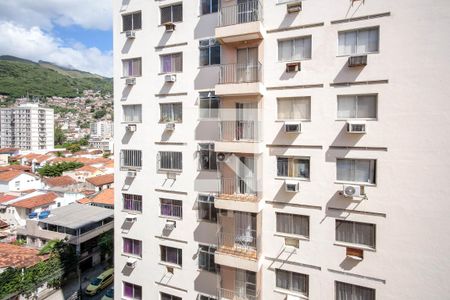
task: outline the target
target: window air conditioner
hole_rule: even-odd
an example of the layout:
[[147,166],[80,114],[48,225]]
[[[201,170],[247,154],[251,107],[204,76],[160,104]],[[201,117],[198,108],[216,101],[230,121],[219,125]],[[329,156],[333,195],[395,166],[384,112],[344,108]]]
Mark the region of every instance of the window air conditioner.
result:
[[299,239],[295,238],[286,237],[285,240],[285,245],[286,247],[290,247],[299,248]]
[[287,13],[297,13],[301,11],[302,9],[302,5],[301,1],[297,1],[293,2],[287,3]]
[[219,152],[216,157],[217,159],[217,161],[221,162],[225,161],[228,156],[228,154],[227,153]]
[[165,82],[168,83],[174,83],[176,80],[176,75],[174,74],[168,74],[170,75],[165,75]]
[[133,216],[130,216],[125,218],[125,222],[129,223],[133,223],[137,221],[137,217]]
[[126,266],[126,267],[131,268],[135,268],[135,267],[137,260],[138,259],[130,257],[127,259]]
[[362,134],[366,133],[366,124],[362,122],[348,122],[347,125],[347,132],[350,133],[358,133]]
[[301,71],[301,63],[299,62],[289,62],[291,63],[286,63],[286,72],[289,73],[293,72],[297,72]]
[[174,131],[175,129],[175,123],[167,123],[165,129],[168,131]]
[[127,173],[127,177],[136,177],[137,173],[136,171],[128,171]]
[[349,258],[360,261],[363,260],[364,256],[364,251],[361,249],[354,248],[348,247],[346,249],[346,256]]
[[359,55],[357,56],[350,56],[348,59],[348,66],[350,67],[354,67],[363,66],[367,65],[367,55]]
[[126,31],[126,38],[129,39],[134,39],[135,37],[135,31],[129,30],[131,31]]
[[127,78],[126,81],[126,85],[135,85],[136,83],[136,78]]
[[165,225],[164,228],[166,230],[171,231],[175,229],[176,227],[176,221],[172,220],[167,220]]
[[355,185],[344,185],[343,188],[342,192],[343,196],[351,198],[354,197],[361,197],[362,195],[361,186]]
[[135,132],[137,129],[137,125],[135,124],[130,124],[126,126],[126,130],[129,132]]
[[301,131],[301,123],[291,122],[285,122],[284,125],[284,129],[286,133],[300,133]]
[[291,181],[287,180],[285,182],[285,191],[287,192],[291,192],[295,193],[299,191],[299,182],[295,181]]
[[176,26],[175,24],[171,22],[166,22],[168,23],[164,23],[165,29],[168,32],[172,32],[174,31]]
[[298,297],[300,296],[290,295],[286,295],[286,298],[284,299],[289,300],[300,300],[303,298]]

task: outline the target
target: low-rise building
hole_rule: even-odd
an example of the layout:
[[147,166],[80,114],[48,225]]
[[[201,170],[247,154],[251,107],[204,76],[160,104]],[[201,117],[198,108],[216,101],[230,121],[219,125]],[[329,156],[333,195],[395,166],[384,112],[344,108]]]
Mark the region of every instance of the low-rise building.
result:
[[83,204],[87,204],[89,205],[102,207],[112,209],[114,208],[114,189],[112,188],[107,188],[109,189],[105,189],[94,195],[88,196],[84,198],[77,201],[78,203]]
[[41,188],[42,184],[40,178],[34,174],[28,173],[18,170],[12,170],[10,171],[0,172],[0,192],[21,191],[32,189],[37,189]]
[[88,165],[83,166],[77,169],[63,172],[63,176],[68,176],[80,183],[85,183],[86,179],[92,177],[102,175],[104,174],[104,172],[98,168]]
[[89,178],[86,179],[86,185],[87,189],[92,189],[96,191],[100,191],[104,189],[108,189],[113,187],[114,185],[114,174],[104,174],[106,175],[102,175]]
[[0,166],[7,165],[9,164],[9,157],[13,156],[18,155],[19,151],[19,149],[17,148],[1,148],[0,151]]
[[43,188],[48,190],[65,191],[79,191],[81,187],[82,189],[82,184],[81,184],[71,177],[69,176],[59,176],[55,177],[51,177],[45,178],[43,180]]

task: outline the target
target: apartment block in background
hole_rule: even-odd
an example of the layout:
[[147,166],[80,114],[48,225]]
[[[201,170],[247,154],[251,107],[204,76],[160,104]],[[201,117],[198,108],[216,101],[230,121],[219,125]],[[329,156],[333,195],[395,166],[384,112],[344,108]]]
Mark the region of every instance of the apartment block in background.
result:
[[221,0],[176,1],[114,0],[114,70],[116,168],[115,177],[115,294],[122,299],[279,300],[286,299],[349,300],[445,299],[450,293],[448,282],[450,242],[447,231],[450,209],[446,196],[450,191],[448,180],[450,145],[448,137],[450,105],[449,66],[445,63],[450,49],[450,40],[447,35],[449,4],[443,0],[432,1],[344,0]]
[[54,148],[54,109],[38,107],[40,105],[28,103],[12,108],[0,108],[0,148],[18,148],[22,150],[50,150]]

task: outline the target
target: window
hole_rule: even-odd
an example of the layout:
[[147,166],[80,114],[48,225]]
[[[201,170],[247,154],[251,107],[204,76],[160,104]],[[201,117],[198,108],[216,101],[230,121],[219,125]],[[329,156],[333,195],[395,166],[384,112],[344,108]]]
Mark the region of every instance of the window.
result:
[[200,66],[215,65],[220,64],[220,50],[221,48],[219,42],[215,39],[207,39],[205,40],[200,40],[199,42],[200,58]]
[[161,296],[161,300],[182,300],[182,298],[180,297],[175,296],[161,292],[160,295]]
[[281,98],[277,99],[277,114],[278,112],[277,118],[280,120],[311,120],[311,97],[299,97],[297,98]]
[[142,298],[142,287],[137,285],[132,284],[127,282],[123,282],[123,296],[127,299],[132,299],[141,300]]
[[207,14],[218,12],[218,6],[219,0],[201,0],[201,13],[202,15]]
[[277,157],[277,176],[285,177],[306,178],[310,178],[310,162],[309,158],[295,158],[281,157]]
[[182,4],[175,4],[177,5],[173,5],[160,8],[161,16],[161,24],[178,22],[182,22],[183,18],[182,8]]
[[278,40],[278,59],[280,62],[285,61],[295,61],[307,59],[311,59],[311,35],[306,37],[301,37],[293,39],[285,40]]
[[182,266],[182,249],[175,248],[161,245],[160,247],[161,253],[161,261],[176,264],[180,266]]
[[142,16],[141,12],[134,12],[134,13],[123,15],[122,14],[123,31],[138,30],[142,28]]
[[337,159],[337,180],[340,181],[357,182],[375,184],[376,168],[376,160],[364,159]]
[[217,210],[214,205],[214,196],[210,195],[198,195],[198,201],[199,219],[205,221],[217,222]]
[[178,152],[160,151],[159,154],[159,169],[168,170],[182,170],[182,152]]
[[279,288],[288,290],[300,293],[308,297],[309,283],[309,275],[303,274],[276,269],[276,287]]
[[142,151],[140,150],[121,150],[121,166],[124,167],[130,167],[141,168],[142,166]]
[[182,53],[174,53],[172,54],[160,55],[161,68],[161,72],[164,73],[169,73],[182,72],[183,68],[183,62]]
[[132,59],[128,59],[122,60],[123,64],[123,77],[137,77],[141,76],[141,58],[136,58]]
[[141,195],[127,194],[122,194],[123,200],[123,205],[125,210],[128,210],[142,212],[142,197]]
[[335,281],[335,290],[336,300],[375,300],[375,289],[365,287],[351,284],[337,281]]
[[162,199],[161,197],[160,202],[160,210],[161,216],[172,217],[178,218],[182,219],[182,201],[178,200],[166,199]]
[[15,181],[14,185],[15,183],[15,187],[19,187],[20,185],[20,181]]
[[203,245],[199,245],[199,259],[198,257],[199,268],[210,272],[217,272],[217,268],[214,259],[214,254],[216,250],[216,248],[211,246]]
[[216,119],[218,118],[219,108],[219,97],[216,97],[214,92],[210,92],[200,92],[199,95],[200,119]]
[[164,123],[175,122],[182,122],[182,103],[161,103],[160,106],[160,122]]
[[135,255],[141,257],[142,253],[142,243],[141,241],[127,238],[123,238],[123,253]]
[[276,224],[277,232],[286,233],[288,234],[299,235],[309,238],[309,216],[298,215],[282,213],[276,213]]
[[355,244],[365,245],[370,247],[375,248],[375,224],[364,223],[340,220],[336,220],[336,241]]
[[377,95],[342,95],[338,97],[338,111],[337,118],[355,118],[372,119],[377,118]]
[[371,53],[379,51],[379,28],[377,27],[375,28],[370,28],[353,30],[349,31],[339,32],[338,39],[338,55],[357,55]]
[[216,152],[214,152],[214,144],[212,143],[210,144],[200,144],[198,145],[199,149],[199,169],[202,170],[217,170]]
[[122,106],[123,110],[124,122],[135,123],[140,123],[142,120],[142,105],[138,104],[140,105],[124,105]]

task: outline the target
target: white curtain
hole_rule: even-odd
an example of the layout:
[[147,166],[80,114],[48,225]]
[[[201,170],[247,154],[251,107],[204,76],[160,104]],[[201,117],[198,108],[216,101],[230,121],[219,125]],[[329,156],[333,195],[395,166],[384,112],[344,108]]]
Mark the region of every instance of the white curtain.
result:
[[371,247],[375,247],[375,225],[371,224],[347,221],[337,220],[336,223],[336,240],[338,241],[351,243],[370,246]]
[[357,37],[357,32],[355,31],[348,31],[346,32],[340,32],[338,38],[338,45],[339,43],[338,50],[338,54],[341,55],[351,55],[356,53]]
[[356,116],[356,97],[352,95],[346,95],[344,96],[338,96],[338,118],[355,118]]
[[369,35],[369,31],[367,30],[362,30],[357,32],[357,46],[356,53],[360,54],[364,53],[368,53]]
[[336,300],[375,300],[375,290],[370,288],[354,285],[348,283],[340,282],[336,281],[335,285],[336,291]]
[[311,101],[310,97],[298,97],[300,98],[277,99],[278,107],[278,119],[283,120],[309,120],[311,112]]
[[142,106],[140,105],[125,105],[123,106],[124,120],[126,122],[141,122],[142,113],[141,110]]
[[375,160],[359,159],[337,159],[337,180],[344,181],[362,182],[371,183],[375,182]]
[[338,36],[338,55],[347,55],[364,54],[378,51],[379,43],[379,28],[372,28],[370,29],[356,30],[352,31],[340,32]]
[[279,61],[293,61],[311,58],[311,37],[303,37],[294,39],[278,41],[278,55]]
[[361,96],[357,96],[357,118],[376,118],[377,114],[377,96],[375,95],[359,95]]

